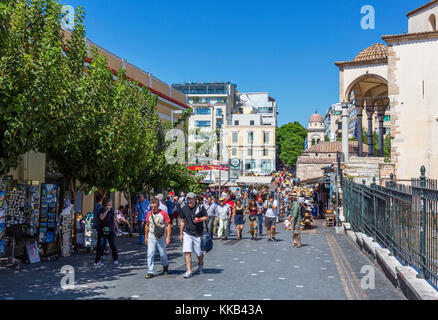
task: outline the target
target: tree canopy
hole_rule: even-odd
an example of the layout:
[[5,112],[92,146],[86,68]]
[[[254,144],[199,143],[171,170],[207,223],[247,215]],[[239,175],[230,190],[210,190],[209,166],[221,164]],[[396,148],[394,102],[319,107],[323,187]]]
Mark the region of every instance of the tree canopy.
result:
[[277,130],[277,144],[279,151],[279,155],[281,162],[285,165],[291,165],[296,164],[298,157],[304,150],[305,144],[305,140],[307,136],[307,131],[299,122],[295,122],[284,125]]

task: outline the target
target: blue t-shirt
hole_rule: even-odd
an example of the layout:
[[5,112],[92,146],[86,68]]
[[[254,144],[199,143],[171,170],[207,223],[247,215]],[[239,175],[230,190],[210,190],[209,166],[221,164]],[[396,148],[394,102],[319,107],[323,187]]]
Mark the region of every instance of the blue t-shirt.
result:
[[146,217],[147,215],[151,210],[150,204],[148,200],[146,199],[145,198],[143,202],[138,201],[136,205],[136,209],[135,209],[138,213],[138,215],[137,220],[139,221],[146,222]]

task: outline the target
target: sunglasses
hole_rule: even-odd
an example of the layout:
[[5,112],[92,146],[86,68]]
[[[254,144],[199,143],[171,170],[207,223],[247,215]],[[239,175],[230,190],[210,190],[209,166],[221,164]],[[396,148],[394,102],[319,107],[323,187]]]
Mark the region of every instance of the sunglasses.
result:
[[196,199],[190,198],[189,197],[188,202],[194,202],[195,200]]

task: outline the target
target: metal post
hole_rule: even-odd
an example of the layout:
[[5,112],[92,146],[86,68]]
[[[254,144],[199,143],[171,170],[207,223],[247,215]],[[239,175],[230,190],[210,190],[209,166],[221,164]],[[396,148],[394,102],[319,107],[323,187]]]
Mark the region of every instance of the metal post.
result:
[[365,225],[364,227],[365,221],[365,194],[364,196],[365,190],[366,182],[364,179],[362,182],[363,185],[362,186],[361,198],[362,196],[361,203],[361,230],[364,235],[365,233]]
[[344,162],[348,162],[349,158],[349,151],[348,130],[348,107],[347,103],[343,102],[342,105],[342,151],[344,155]]
[[421,171],[421,175],[420,179],[421,185],[421,216],[420,239],[420,255],[421,267],[419,272],[417,278],[421,279],[425,279],[427,274],[426,263],[426,256],[425,258],[426,252],[426,229],[425,231],[426,225],[426,207],[425,209],[426,203],[425,195],[426,181],[426,175],[425,177],[426,170],[425,166],[422,166]]
[[[394,199],[391,195],[391,197],[389,197],[390,201],[390,211],[389,218],[391,222],[391,224],[385,223],[388,225],[390,225],[391,229],[389,232],[390,236],[391,237],[388,237],[388,232],[386,227],[386,231],[385,236],[388,240],[388,238],[391,238],[391,239],[395,237],[394,222]],[[390,178],[390,188],[393,189],[394,187],[395,182],[394,181],[394,175],[395,174],[391,173]],[[390,252],[391,250],[390,256],[393,256],[393,252],[396,252],[393,250],[393,246],[392,241],[389,241],[390,245]]]
[[[377,199],[375,195],[375,193],[373,193],[373,232],[373,238],[375,242],[377,239]],[[375,189],[376,185],[376,179],[377,178],[373,177],[373,183],[371,184],[371,188],[374,189]]]

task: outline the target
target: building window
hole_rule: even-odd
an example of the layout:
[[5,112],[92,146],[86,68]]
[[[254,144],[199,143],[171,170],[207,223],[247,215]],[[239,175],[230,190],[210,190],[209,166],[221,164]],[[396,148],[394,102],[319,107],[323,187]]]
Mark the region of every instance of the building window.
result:
[[235,126],[237,126],[239,125],[239,120],[235,120],[235,124],[234,122]]
[[437,31],[436,20],[436,16],[433,14],[431,14],[429,18],[430,25],[431,31]]
[[234,132],[232,134],[232,143],[234,144],[238,143],[238,133]]
[[255,133],[251,132],[249,133],[248,134],[248,143],[253,144],[254,142],[254,134]]
[[261,162],[261,169],[266,173],[271,173],[272,169],[271,168],[271,161],[266,161],[266,160]]
[[220,109],[217,109],[217,114],[216,112],[217,116],[223,116],[223,112],[222,109],[218,108]]
[[237,156],[237,150],[238,149],[234,148],[232,150],[232,156]]
[[386,122],[390,122],[391,120],[391,116],[387,115],[386,117],[385,115],[384,121]]
[[222,129],[223,124],[223,120],[217,120],[216,126],[218,127],[216,128]]
[[211,127],[211,121],[196,121],[195,124],[196,127]]
[[248,149],[248,156],[253,156],[253,150],[252,149]]
[[250,123],[251,126],[254,126],[255,125],[255,121],[253,120],[251,120]]
[[198,115],[210,115],[211,113],[211,109],[207,108],[199,108],[195,109],[195,114]]
[[264,142],[265,144],[269,144],[269,139],[270,141],[269,136],[269,132],[264,132]]
[[263,152],[263,156],[266,157],[269,155],[269,150],[268,149],[264,149]]
[[256,164],[255,160],[246,160],[245,165],[245,170],[251,170],[256,168]]

